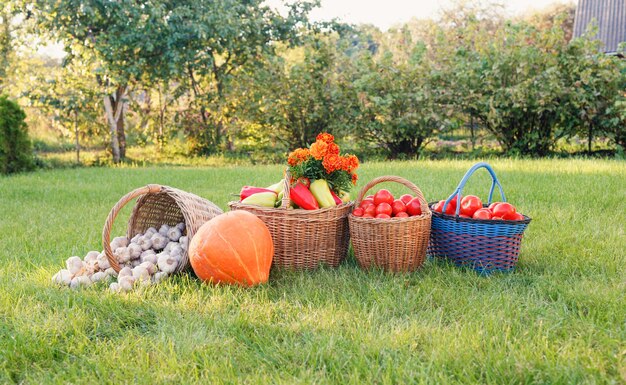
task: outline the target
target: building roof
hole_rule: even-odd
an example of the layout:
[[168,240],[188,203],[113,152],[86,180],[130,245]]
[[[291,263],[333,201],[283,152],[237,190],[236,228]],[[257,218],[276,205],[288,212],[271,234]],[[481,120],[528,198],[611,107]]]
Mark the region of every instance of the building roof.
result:
[[617,53],[619,44],[626,41],[626,0],[579,0],[577,6],[574,27],[574,37],[578,37],[584,34],[588,26],[591,22],[595,22],[598,28],[598,32],[595,37],[604,42],[604,51],[607,53]]

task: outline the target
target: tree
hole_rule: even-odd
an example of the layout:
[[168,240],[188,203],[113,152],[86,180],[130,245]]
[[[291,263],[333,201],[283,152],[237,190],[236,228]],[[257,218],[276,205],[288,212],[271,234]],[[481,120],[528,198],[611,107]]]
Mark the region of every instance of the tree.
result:
[[411,54],[406,57],[397,58],[388,50],[376,58],[367,52],[356,62],[354,80],[354,108],[358,111],[350,116],[354,133],[380,145],[386,149],[390,157],[405,156],[418,158],[428,139],[447,126],[451,111],[444,101],[445,90],[440,87],[442,83],[442,73],[427,57],[424,44],[406,42],[411,46]]
[[197,141],[197,153],[211,153],[218,149],[226,132],[225,122],[231,119],[231,100],[227,100],[228,88],[237,72],[247,66],[256,66],[262,57],[272,53],[276,44],[282,41],[296,43],[300,29],[307,29],[308,25],[307,14],[317,3],[295,2],[290,5],[288,16],[283,17],[260,0],[249,0],[244,2],[237,0],[224,0],[214,1],[194,0],[182,3],[173,8],[168,16],[169,31],[167,41],[168,46],[177,48],[173,53],[171,65],[176,66],[178,82],[187,85],[191,96],[189,106],[199,112],[199,124],[192,126],[190,133]]
[[5,96],[0,96],[0,173],[7,174],[31,170],[34,166],[31,144],[28,135],[27,127],[25,121],[26,116],[23,110],[14,102],[10,100]]
[[264,127],[266,132],[273,138],[284,143],[290,149],[305,147],[312,143],[320,132],[333,132],[337,127],[345,100],[340,88],[341,79],[337,69],[335,42],[328,37],[312,35],[301,49],[289,52],[282,56],[292,55],[291,60],[278,56],[268,56],[264,66],[257,68],[242,82],[248,90],[244,104],[249,118]]
[[98,132],[99,126],[97,122],[99,111],[103,108],[99,104],[100,97],[97,90],[98,85],[94,75],[92,66],[85,66],[83,62],[73,61],[51,74],[39,73],[37,81],[32,84],[30,89],[25,92],[34,106],[42,108],[53,121],[61,126],[64,131],[73,133],[75,143],[76,161],[80,164],[80,143],[81,135],[87,135]]
[[68,60],[75,60],[98,63],[97,80],[103,96],[103,104],[110,130],[111,146],[114,162],[118,162],[125,157],[125,111],[127,107],[127,95],[133,85],[145,77],[167,77],[171,72],[172,46],[168,45],[171,31],[169,17],[178,5],[177,1],[138,2],[130,0],[115,1],[97,0],[70,0],[61,2],[53,0],[37,0],[34,10],[38,17],[40,34],[44,34],[50,31],[63,42],[68,52]]

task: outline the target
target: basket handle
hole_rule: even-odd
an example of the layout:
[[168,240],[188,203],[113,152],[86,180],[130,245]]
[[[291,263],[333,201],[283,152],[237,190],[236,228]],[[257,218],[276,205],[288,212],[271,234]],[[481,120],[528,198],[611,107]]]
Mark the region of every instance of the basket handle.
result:
[[497,185],[501,196],[502,202],[506,202],[505,193],[504,195],[503,189],[494,171],[488,163],[484,162],[479,162],[472,166],[466,173],[460,182],[456,189],[454,193],[449,196],[445,202],[442,211],[444,214],[449,202],[457,195],[457,201],[455,217],[459,217],[460,213],[460,204],[462,192],[467,182],[474,172],[481,168],[485,168],[488,171],[492,178],[492,182],[489,193],[488,200],[488,204],[491,204],[494,190]]
[[424,206],[428,211],[429,209],[428,204],[423,194],[419,188],[414,184],[406,179],[396,176],[382,176],[374,179],[367,183],[360,191],[357,197],[354,207],[359,207],[366,193],[372,188],[376,185],[385,182],[395,182],[403,185],[413,192],[419,200],[423,210]]
[[120,211],[127,203],[140,196],[151,193],[158,193],[162,191],[163,186],[154,184],[149,184],[149,185],[142,187],[130,192],[122,197],[111,210],[105,222],[102,235],[102,239],[104,251],[111,266],[116,272],[120,272],[120,266],[114,256],[110,246],[110,234],[113,223]]
[[281,204],[281,209],[287,209],[290,205],[291,202],[290,197],[290,187],[291,189],[290,182],[291,177],[288,167],[285,171],[284,180],[284,189],[283,196]]

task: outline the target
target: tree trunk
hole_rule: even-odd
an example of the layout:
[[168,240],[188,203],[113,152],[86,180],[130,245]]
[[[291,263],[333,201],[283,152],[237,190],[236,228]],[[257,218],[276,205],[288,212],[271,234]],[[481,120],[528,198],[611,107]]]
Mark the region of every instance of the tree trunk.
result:
[[116,109],[119,108],[121,113],[119,115],[116,122],[118,139],[120,151],[120,157],[123,161],[126,157],[126,141],[124,121],[124,106],[125,102],[124,99],[126,88],[125,86],[119,86],[116,92]]
[[475,149],[476,139],[475,140],[474,122],[474,118],[473,114],[470,114],[470,129],[471,141],[472,151],[476,150]]
[[126,84],[117,88],[115,95],[106,95],[104,98],[104,102],[105,110],[110,129],[111,139],[111,145],[114,163],[118,163],[125,158],[125,150],[126,144],[124,128],[124,100],[123,100],[126,90]]
[[591,143],[593,140],[593,127],[590,123],[589,126],[587,133],[587,154],[590,155],[591,155]]
[[110,129],[111,141],[111,146],[113,161],[116,164],[120,162],[120,151],[118,139],[117,126],[115,117],[115,113],[111,101],[111,97],[108,95],[104,95],[104,103],[107,120]]
[[78,111],[76,108],[74,111],[74,123],[75,139],[76,155],[76,159],[77,163],[80,163],[80,147],[79,138],[78,117]]

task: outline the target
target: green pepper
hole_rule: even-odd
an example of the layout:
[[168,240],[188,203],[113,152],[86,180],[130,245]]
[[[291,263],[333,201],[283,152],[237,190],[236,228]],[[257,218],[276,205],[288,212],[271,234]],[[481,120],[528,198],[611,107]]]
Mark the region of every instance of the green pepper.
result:
[[322,179],[319,179],[312,182],[310,186],[310,190],[313,195],[321,207],[323,208],[336,206],[337,205],[332,195],[328,184],[326,180]]
[[249,196],[241,201],[241,203],[246,204],[267,207],[273,207],[276,201],[277,195],[273,190],[268,192],[258,192]]
[[267,189],[271,190],[279,194],[284,190],[284,179],[281,179],[280,181],[272,185],[267,187]]

